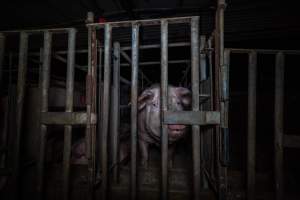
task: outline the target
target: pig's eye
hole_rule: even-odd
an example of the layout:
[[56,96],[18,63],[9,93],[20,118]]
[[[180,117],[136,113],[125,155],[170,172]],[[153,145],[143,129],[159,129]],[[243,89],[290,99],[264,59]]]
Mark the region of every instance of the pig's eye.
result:
[[181,105],[181,103],[180,102],[176,102],[177,105]]
[[152,103],[153,106],[156,107],[157,107],[157,104],[156,103]]

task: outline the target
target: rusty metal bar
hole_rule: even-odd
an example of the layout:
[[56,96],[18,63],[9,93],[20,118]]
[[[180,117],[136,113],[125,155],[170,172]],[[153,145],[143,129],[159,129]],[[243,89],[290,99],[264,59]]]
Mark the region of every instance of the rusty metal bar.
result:
[[197,125],[211,125],[220,124],[220,112],[216,111],[175,111],[177,112],[172,111],[168,111],[164,113],[164,123],[167,124],[178,124]]
[[131,78],[132,76],[131,87],[131,177],[131,183],[130,187],[131,193],[131,199],[133,200],[137,199],[137,193],[136,189],[137,185],[137,152],[137,113],[138,113],[137,109],[138,87],[138,78],[139,56],[139,24],[134,23],[132,26],[132,59],[131,57],[132,63],[132,73]]
[[[41,84],[40,88],[41,90],[41,113],[49,112],[48,111],[48,93],[50,80],[51,58],[52,33],[46,31],[44,34],[43,60]],[[40,143],[39,157],[37,169],[37,191],[38,199],[42,200],[43,199],[44,183],[44,168],[45,152],[46,142],[47,126],[41,123],[40,128],[40,139],[39,143]]]
[[108,24],[112,27],[128,27],[132,25],[137,23],[143,26],[159,25],[161,23],[161,19],[162,21],[166,21],[170,24],[188,23],[190,22],[192,17],[175,17],[177,18],[172,18],[154,19],[141,20],[125,21],[112,22],[104,23],[99,23],[87,24],[87,26],[92,26],[96,28],[102,28],[107,24]]
[[15,195],[18,196],[19,188],[19,180],[20,152],[20,147],[22,135],[22,129],[23,109],[25,93],[25,89],[27,70],[27,64],[28,42],[28,34],[21,31],[20,38],[19,56],[18,71],[17,93],[16,118],[16,126],[15,149],[14,161],[13,178],[14,183],[16,188],[15,189]]
[[[66,89],[66,112],[69,113],[73,112],[73,104],[74,88],[75,58],[75,54],[76,30],[74,29],[70,29],[68,35],[68,47],[67,68]],[[64,200],[68,200],[69,198],[69,189],[70,167],[71,148],[72,134],[72,126],[70,125],[65,125],[64,130],[64,141],[63,162],[63,198]]]
[[21,30],[13,30],[5,31],[1,31],[1,33],[10,34],[16,33],[17,34],[21,32],[23,32],[29,34],[38,34],[46,32],[57,33],[64,33],[68,32],[68,31],[73,28],[55,28],[51,29],[33,29],[25,30],[27,29]]
[[[83,112],[46,112],[41,114],[41,124],[50,125],[50,124],[55,125],[81,125],[79,124],[83,125],[87,123],[88,121],[88,117],[87,113]],[[96,116],[95,114],[91,114],[90,124],[96,124]]]
[[110,85],[111,79],[110,81],[111,71],[110,63],[111,55],[111,43],[112,37],[111,39],[112,28],[109,24],[105,24],[105,34],[104,39],[105,37],[104,62],[104,86],[103,90],[102,115],[102,132],[101,139],[102,137],[101,147],[102,145],[101,156],[102,176],[101,195],[102,199],[106,199],[107,195],[108,170],[107,155],[107,144],[108,126],[109,126],[108,122],[108,118],[110,103]]
[[[195,111],[199,111],[199,63],[199,57],[200,53],[199,48],[199,17],[193,17],[191,23],[191,60],[192,60],[191,64],[192,98],[192,110]],[[193,156],[193,196],[195,200],[200,200],[201,178],[200,160],[201,155],[200,152],[200,126],[198,125],[194,125],[192,126],[192,130],[193,150],[192,148]]]
[[[112,164],[115,165],[118,161],[118,150],[119,138],[119,134],[120,114],[120,43],[116,42],[115,42],[113,46],[114,55],[113,58],[113,86],[112,95],[112,99],[111,126],[111,140],[112,160]],[[115,166],[113,170],[113,179],[116,183],[118,180],[118,173],[119,169],[117,165]]]
[[[168,109],[168,21],[166,20],[161,20],[161,122],[165,121],[164,120],[164,114]],[[161,140],[162,138],[161,145],[161,168],[162,172],[161,177],[161,199],[167,200],[168,198],[168,132],[167,134],[168,129],[166,124],[161,123]]]
[[275,169],[275,181],[276,199],[279,200],[283,199],[283,138],[284,131],[283,133],[284,124],[283,126],[284,120],[284,114],[283,116],[284,108],[284,75],[285,71],[284,69],[285,57],[283,53],[279,51],[276,55],[275,78],[275,93],[274,116],[274,127],[275,133],[274,137],[275,161],[274,165]]
[[293,148],[300,148],[300,136],[298,135],[290,135],[284,134],[283,137],[283,145],[284,147]]
[[256,84],[257,60],[257,56],[256,52],[252,52],[249,54],[248,75],[248,123],[247,146],[247,199],[250,200],[255,199],[255,171],[256,161],[255,152],[256,146]]
[[5,45],[5,38],[4,34],[0,33],[0,90],[2,87],[2,83],[3,69],[4,71],[3,64],[4,59]]

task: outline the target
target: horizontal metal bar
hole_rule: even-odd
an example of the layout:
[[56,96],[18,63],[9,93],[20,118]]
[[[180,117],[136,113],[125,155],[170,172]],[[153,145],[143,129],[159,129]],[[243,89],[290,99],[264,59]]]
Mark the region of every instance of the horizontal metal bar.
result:
[[214,111],[174,111],[176,112],[170,111],[166,111],[164,114],[164,123],[167,124],[179,124],[198,125],[209,125],[220,124],[220,112]]
[[133,25],[131,24],[139,24],[144,26],[159,25],[160,25],[161,21],[163,20],[168,21],[169,25],[170,24],[189,23],[193,17],[193,16],[189,17],[183,17],[171,18],[153,19],[141,20],[123,21],[113,22],[99,23],[95,23],[87,24],[88,28],[90,26],[97,28],[104,28],[105,24],[109,24],[112,27],[129,27]]
[[37,33],[41,33],[47,31],[53,33],[65,33],[75,28],[56,28],[54,29],[38,29],[22,30],[17,30],[1,31],[0,33],[7,34],[13,33],[17,33],[24,32],[29,34],[32,33],[32,34]]
[[[176,43],[170,43],[169,42],[168,47],[177,47],[190,46],[190,42],[178,42]],[[146,49],[161,48],[161,44],[154,44],[150,45],[142,45],[138,48],[141,50],[142,49]],[[122,52],[123,51],[126,50],[130,50],[132,49],[131,46],[123,46],[125,47],[121,47]]]
[[[139,66],[154,65],[159,65],[162,63],[159,61],[151,61],[147,62],[141,62],[140,61]],[[176,60],[168,61],[168,64],[179,64],[186,63],[190,63],[190,60],[184,59],[186,60]],[[121,66],[131,66],[130,64],[126,63],[122,63]]]
[[279,52],[281,52],[285,54],[293,54],[297,55],[300,54],[300,50],[285,50],[269,49],[249,49],[233,48],[226,48],[226,50],[228,50],[232,53],[236,53],[247,54],[253,52],[264,54],[275,54]]
[[300,136],[298,135],[289,135],[285,134],[283,137],[283,145],[284,147],[293,148],[300,148]]
[[[41,115],[41,124],[62,125],[75,125],[86,124],[87,122],[87,114],[84,112],[42,112]],[[91,117],[91,124],[96,124],[96,114],[92,114]]]

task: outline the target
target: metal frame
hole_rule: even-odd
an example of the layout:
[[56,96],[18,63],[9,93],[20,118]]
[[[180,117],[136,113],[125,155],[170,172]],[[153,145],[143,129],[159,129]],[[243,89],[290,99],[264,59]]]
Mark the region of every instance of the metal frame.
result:
[[283,199],[283,151],[284,147],[300,148],[300,136],[284,134],[283,114],[284,110],[283,104],[284,98],[284,75],[285,55],[300,55],[300,50],[285,50],[263,49],[243,49],[227,48],[225,51],[227,55],[225,59],[226,63],[230,64],[230,54],[248,54],[248,123],[247,146],[247,199],[256,199],[256,193],[255,188],[256,182],[256,171],[255,173],[256,159],[255,153],[256,147],[256,101],[257,97],[256,93],[257,71],[257,54],[265,55],[270,54],[275,55],[275,81],[274,126],[274,150],[275,148],[274,157],[275,187],[276,195],[276,199]]
[[[110,90],[109,89],[111,84],[110,75],[110,67],[111,37],[112,29],[119,27],[132,27],[132,55],[131,60],[122,49],[122,47],[114,48],[116,52],[114,66],[115,71],[120,66],[119,59],[119,54],[123,55],[132,66],[131,95],[131,176],[130,189],[131,199],[137,199],[137,100],[138,90],[139,58],[139,26],[161,25],[161,44],[149,46],[149,48],[161,48],[161,107],[162,128],[161,175],[161,199],[168,199],[168,145],[167,124],[178,123],[178,120],[187,124],[193,125],[193,161],[194,199],[200,199],[202,174],[200,162],[201,161],[200,152],[201,147],[200,132],[200,125],[215,125],[221,123],[221,119],[220,112],[200,111],[200,98],[203,94],[199,95],[200,74],[203,81],[207,79],[206,74],[205,54],[200,57],[199,22],[199,17],[185,17],[181,18],[173,18],[133,21],[115,22],[88,24],[87,25],[94,35],[97,29],[104,28],[104,85],[102,107],[101,128],[102,132],[101,137],[101,160],[102,172],[101,193],[102,199],[107,199],[108,181],[107,168],[108,164],[107,153],[108,132],[107,128],[109,123],[108,120]],[[191,58],[193,105],[193,111],[180,112],[174,112],[168,111],[167,99],[168,89],[168,46],[168,24],[175,23],[187,23],[191,25]],[[117,156],[117,141],[112,141],[113,161]],[[110,117],[113,125],[117,122],[118,113]],[[115,88],[112,102],[117,102],[119,97]],[[204,48],[205,37],[200,40],[203,42],[201,49],[203,52]],[[114,171],[114,180],[117,180],[117,171]],[[113,138],[117,139],[115,131],[113,131]],[[96,38],[93,38],[92,43],[96,43]],[[114,113],[119,111],[116,107]],[[179,43],[178,45],[188,45]],[[120,48],[120,53],[116,50]],[[204,95],[206,98],[211,96]]]

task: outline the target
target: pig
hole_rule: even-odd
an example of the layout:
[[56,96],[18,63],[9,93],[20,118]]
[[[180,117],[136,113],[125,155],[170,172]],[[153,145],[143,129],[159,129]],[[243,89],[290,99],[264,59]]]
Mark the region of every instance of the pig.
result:
[[[148,167],[149,145],[154,145],[160,148],[161,142],[161,122],[160,118],[161,114],[160,103],[160,86],[156,84],[144,90],[138,98],[138,144],[140,152],[140,158],[142,167]],[[168,110],[173,111],[178,111],[189,110],[191,103],[191,92],[186,88],[182,87],[168,86]],[[187,133],[188,127],[185,125],[178,124],[174,125],[168,125],[168,131],[167,129],[168,136],[169,154],[170,158],[172,158],[175,146],[177,141],[183,138]],[[169,159],[169,164],[172,165],[172,159]]]

